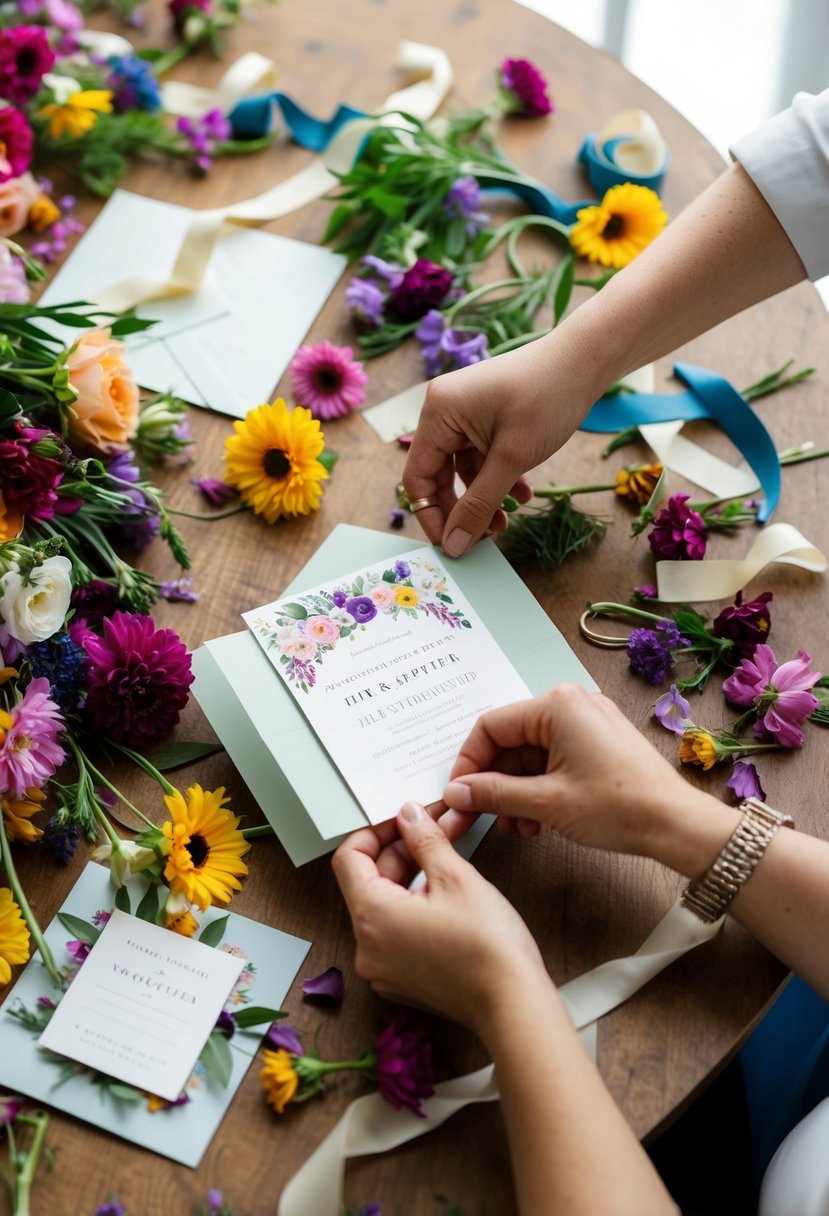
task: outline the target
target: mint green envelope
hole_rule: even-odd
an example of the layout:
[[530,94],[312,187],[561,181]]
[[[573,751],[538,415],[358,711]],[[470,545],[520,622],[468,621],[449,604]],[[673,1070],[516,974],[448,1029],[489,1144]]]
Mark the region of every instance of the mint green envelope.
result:
[[[249,630],[207,641],[193,654],[194,695],[294,864],[298,866],[335,848],[343,836],[369,822],[290,692]],[[448,569],[533,695],[564,682],[574,682],[592,690],[597,686],[539,604],[491,540],[485,541]],[[301,593],[367,565],[416,549],[430,549],[439,561],[447,561],[438,549],[392,535],[340,523],[289,586],[273,597]],[[397,809],[391,791],[390,813]]]

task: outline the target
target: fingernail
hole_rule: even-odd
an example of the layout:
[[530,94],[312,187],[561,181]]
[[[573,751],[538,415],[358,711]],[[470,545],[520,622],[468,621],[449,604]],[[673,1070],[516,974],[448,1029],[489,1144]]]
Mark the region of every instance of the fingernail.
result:
[[471,789],[467,784],[457,781],[453,781],[448,784],[444,792],[444,801],[454,809],[463,810],[471,808],[473,802]]
[[449,535],[443,546],[444,552],[451,556],[456,557],[462,555],[466,550],[471,539],[471,533],[458,528],[455,528]]
[[399,810],[398,817],[407,823],[414,823],[424,818],[426,814],[424,807],[416,802],[411,801],[404,804]]

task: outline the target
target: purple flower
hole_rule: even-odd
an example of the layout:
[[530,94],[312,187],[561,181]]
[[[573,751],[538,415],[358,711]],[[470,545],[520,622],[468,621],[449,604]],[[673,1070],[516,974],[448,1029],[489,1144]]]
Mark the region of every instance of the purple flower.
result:
[[199,600],[200,594],[192,589],[193,579],[188,577],[171,580],[166,580],[161,582],[159,590],[160,597],[169,602],[184,602],[193,603]]
[[0,30],[0,95],[7,103],[18,104],[27,102],[39,91],[43,75],[51,69],[55,61],[55,53],[50,46],[46,30],[40,26],[18,25]]
[[54,861],[62,865],[67,865],[72,860],[80,839],[80,828],[75,824],[59,824],[54,816],[47,824],[39,844],[53,854]]
[[191,11],[198,12],[209,15],[213,0],[170,0],[168,7],[177,29],[181,32]]
[[344,991],[344,980],[342,971],[335,966],[331,966],[321,974],[303,981],[302,988],[304,996],[312,998],[321,998],[332,1001],[341,1001]]
[[407,512],[401,508],[392,508],[390,512],[389,522],[389,526],[394,529],[399,530],[403,528],[406,518]]
[[12,1124],[24,1107],[24,1101],[22,1098],[10,1095],[2,1095],[0,1098],[0,1126]]
[[52,998],[45,996],[38,996],[36,1003],[37,1007],[46,1010],[53,1010],[58,1007]]
[[91,948],[90,944],[77,939],[72,939],[65,943],[67,951],[78,964],[82,964],[89,955]]
[[652,584],[644,584],[634,588],[634,594],[643,599],[654,599],[658,598],[658,590],[656,586]]
[[488,343],[486,335],[482,332],[476,332],[453,329],[447,329],[441,344],[443,352],[448,356],[452,370],[466,367],[489,358]]
[[466,222],[467,236],[472,237],[489,222],[489,216],[478,209],[480,205],[480,187],[475,177],[467,176],[456,179],[447,193],[444,205],[445,209],[450,216],[464,218]]
[[266,1034],[267,1041],[274,1049],[287,1051],[291,1054],[298,1056],[303,1055],[303,1046],[297,1030],[288,1022],[281,1020],[271,1024]]
[[399,580],[403,580],[411,576],[411,568],[409,564],[402,560],[397,560],[394,565],[394,571],[396,576]]
[[376,1057],[376,1079],[381,1096],[397,1110],[405,1106],[421,1117],[426,1117],[419,1102],[434,1093],[434,1074],[431,1044],[422,1031],[407,1029],[399,1019],[393,1019],[374,1040],[373,1047]]
[[418,259],[403,275],[400,281],[391,289],[389,301],[402,321],[413,321],[422,317],[432,309],[437,307],[445,298],[452,284],[452,275],[450,271],[426,259]]
[[821,677],[821,673],[810,670],[811,655],[799,649],[797,658],[779,666],[770,645],[758,644],[751,659],[742,659],[736,671],[723,682],[723,693],[731,703],[755,707],[757,718],[754,727],[755,735],[761,739],[771,739],[786,748],[802,747],[804,739],[802,724],[819,705],[818,699],[809,691]]
[[190,143],[194,158],[194,163],[204,174],[211,168],[218,143],[228,140],[231,134],[231,125],[219,109],[214,108],[208,111],[200,118],[195,120],[182,116],[177,120],[176,127],[179,133]]
[[712,625],[712,632],[716,637],[732,639],[733,645],[733,652],[738,659],[751,658],[758,644],[766,641],[770,631],[770,615],[767,605],[772,599],[772,593],[765,592],[745,605],[742,601],[742,593],[738,591],[734,605],[723,609],[715,619]]
[[56,703],[50,698],[50,684],[45,676],[30,681],[21,700],[9,711],[0,708],[0,790],[16,798],[23,798],[27,789],[33,787],[40,789],[63,762],[65,754],[57,739],[65,729],[65,723]]
[[738,802],[750,797],[765,801],[766,795],[760,783],[756,768],[753,763],[739,760],[734,762],[731,776],[725,785],[734,792]]
[[151,617],[138,614],[117,612],[103,623],[103,638],[88,632],[82,641],[89,657],[88,691],[84,712],[92,729],[116,742],[143,749],[161,741],[179,720],[180,712],[188,700],[188,689],[194,678],[190,656],[177,634],[171,629],[156,629]]
[[669,669],[675,665],[674,651],[679,647],[689,645],[688,640],[680,636],[678,628],[674,622],[666,620],[658,623],[653,629],[643,628],[632,630],[629,636],[626,652],[633,672],[641,675],[652,684],[661,683]]
[[517,58],[509,58],[503,61],[500,71],[500,83],[508,104],[508,113],[529,117],[540,117],[552,112],[554,107],[548,93],[548,86],[544,76],[530,60]]
[[191,482],[203,495],[210,505],[220,507],[232,500],[236,495],[236,490],[220,479],[214,478],[207,478],[197,479],[193,478]]
[[426,314],[415,332],[416,337],[420,344],[427,377],[431,378],[444,372],[465,367],[489,357],[486,334],[476,331],[448,328],[445,319],[438,310],[432,309]]
[[233,1015],[228,1011],[223,1009],[220,1013],[216,1023],[214,1029],[220,1032],[226,1039],[230,1040],[236,1032],[236,1024]]
[[378,286],[371,279],[353,277],[345,290],[345,297],[354,318],[366,328],[376,328],[382,321],[385,296]]
[[332,597],[334,605],[338,608],[343,608],[348,597],[346,592],[341,588],[337,588],[333,593]]
[[297,657],[292,657],[284,669],[285,675],[288,680],[300,684],[305,683],[309,688],[315,686],[316,680],[316,673],[314,663]]
[[101,631],[104,619],[112,615],[118,607],[119,599],[117,586],[103,580],[92,580],[77,588],[72,594],[70,605],[75,614],[69,623],[69,631],[74,641],[79,642],[87,630]]
[[396,286],[402,279],[404,275],[402,267],[394,263],[389,262],[373,254],[367,254],[362,257],[361,261],[363,265],[373,270],[392,287]]
[[160,519],[155,505],[137,486],[141,475],[131,452],[125,451],[114,456],[107,463],[107,472],[118,492],[128,500],[122,507],[121,532],[125,540],[140,551],[148,544],[159,531]]
[[23,259],[13,254],[6,245],[0,245],[0,303],[8,303],[17,304],[28,303],[30,298],[30,291],[26,275]]
[[113,91],[113,104],[115,112],[120,114],[130,110],[154,112],[160,109],[161,102],[159,85],[150,63],[132,54],[108,59],[110,72],[106,82],[108,88]]
[[359,596],[350,598],[346,601],[344,606],[346,611],[351,615],[358,624],[366,624],[374,618],[377,614],[377,608],[373,601],[367,596]]
[[662,726],[668,730],[680,735],[684,733],[691,720],[690,707],[689,703],[678,691],[676,685],[672,684],[669,692],[658,698],[654,706],[654,714]]
[[657,515],[648,539],[652,550],[658,559],[677,560],[700,560],[704,557],[706,549],[707,528],[701,516],[686,505],[690,496],[685,493],[669,497],[668,506]]
[[112,1200],[96,1208],[94,1216],[127,1216],[127,1207],[114,1200]]

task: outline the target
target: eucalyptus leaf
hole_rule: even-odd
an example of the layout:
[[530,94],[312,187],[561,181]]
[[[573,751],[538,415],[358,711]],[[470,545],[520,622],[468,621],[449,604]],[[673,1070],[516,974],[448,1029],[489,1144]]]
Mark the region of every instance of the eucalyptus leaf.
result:
[[98,940],[101,930],[71,914],[59,912],[58,917],[62,925],[73,934],[75,939],[79,940],[91,946]]
[[226,915],[208,923],[203,929],[199,935],[198,940],[204,944],[213,947],[217,946],[221,941],[225,933],[230,916]]
[[205,1044],[199,1058],[206,1071],[216,1079],[223,1088],[227,1087],[232,1074],[232,1055],[228,1041],[224,1034],[218,1031],[213,1031]]

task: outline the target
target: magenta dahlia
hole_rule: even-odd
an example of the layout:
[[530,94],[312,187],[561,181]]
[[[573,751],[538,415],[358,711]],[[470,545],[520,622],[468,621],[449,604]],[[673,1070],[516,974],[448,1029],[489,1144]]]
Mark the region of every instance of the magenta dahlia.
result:
[[438,307],[445,298],[452,284],[452,273],[443,267],[426,259],[418,259],[393,286],[389,296],[389,302],[398,316],[404,321],[413,321],[425,316],[429,311]]
[[507,101],[507,112],[526,117],[540,117],[552,112],[554,107],[548,93],[548,85],[543,75],[530,60],[518,58],[509,58],[503,61],[500,71],[500,84]]
[[376,1058],[375,1067],[377,1085],[381,1096],[397,1110],[405,1106],[421,1117],[426,1117],[419,1102],[434,1093],[434,1073],[431,1044],[423,1032],[415,1029],[407,1029],[399,1019],[393,1019],[376,1037],[373,1044],[373,1051]]
[[16,799],[24,797],[27,789],[40,787],[53,775],[64,759],[64,751],[57,741],[58,737],[65,729],[65,723],[58,707],[50,696],[50,682],[45,676],[31,680],[21,701],[9,711],[0,708],[0,794],[9,794]]
[[49,43],[46,30],[41,26],[19,25],[0,30],[0,95],[11,104],[20,104],[28,101],[39,91],[43,75],[54,65],[56,56]]
[[308,408],[314,417],[324,420],[344,416],[365,402],[364,386],[368,379],[362,363],[353,360],[351,347],[337,347],[326,340],[316,344],[300,347],[289,366],[293,394],[298,405]]
[[41,523],[49,520],[54,516],[57,497],[56,488],[61,479],[62,469],[59,461],[38,452],[37,445],[49,432],[18,427],[18,437],[0,441],[0,492],[8,510],[23,516],[28,523]]
[[176,633],[169,629],[157,629],[151,617],[117,611],[111,618],[104,620],[102,638],[88,632],[81,640],[89,658],[85,714],[92,729],[101,732],[118,743],[137,748],[151,746],[161,741],[179,720],[180,712],[188,700],[188,690],[193,680],[190,655]]
[[689,494],[680,494],[670,496],[667,507],[662,509],[654,519],[652,530],[648,538],[651,548],[658,560],[701,560],[705,555],[707,539],[707,528],[702,516],[687,505]]
[[24,113],[12,106],[0,107],[0,182],[19,176],[28,170],[31,163],[33,151],[33,133]]

